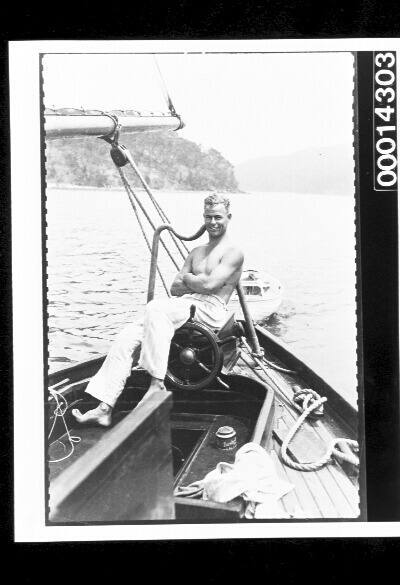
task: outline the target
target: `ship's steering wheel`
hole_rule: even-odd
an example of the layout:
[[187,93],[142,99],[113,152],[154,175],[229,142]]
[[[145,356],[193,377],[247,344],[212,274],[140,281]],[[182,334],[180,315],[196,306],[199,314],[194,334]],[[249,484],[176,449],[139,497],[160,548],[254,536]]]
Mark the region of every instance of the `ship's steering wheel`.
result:
[[221,370],[223,358],[223,354],[220,348],[217,337],[210,328],[194,320],[195,306],[192,305],[190,318],[181,328],[177,330],[172,340],[166,377],[179,389],[196,390],[204,388],[211,383]]

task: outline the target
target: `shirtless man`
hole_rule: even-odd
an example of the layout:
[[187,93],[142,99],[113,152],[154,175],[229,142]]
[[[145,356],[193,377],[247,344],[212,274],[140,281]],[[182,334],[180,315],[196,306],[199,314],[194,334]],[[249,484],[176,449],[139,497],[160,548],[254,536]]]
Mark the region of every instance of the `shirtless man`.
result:
[[112,410],[130,374],[133,365],[138,363],[151,374],[151,383],[146,396],[153,392],[165,391],[164,380],[167,369],[170,344],[174,331],[183,325],[189,317],[191,305],[196,305],[196,319],[213,328],[220,328],[226,321],[228,316],[227,303],[240,278],[243,264],[243,253],[230,243],[227,234],[227,230],[231,217],[229,200],[222,195],[212,194],[205,199],[203,218],[209,238],[208,244],[194,248],[189,254],[182,268],[173,281],[171,288],[171,299],[154,300],[147,304],[143,324],[130,324],[117,336],[99,372],[91,379],[86,391],[100,401],[97,407],[83,414],[75,408],[72,413],[79,423],[93,423],[108,427],[111,423]]

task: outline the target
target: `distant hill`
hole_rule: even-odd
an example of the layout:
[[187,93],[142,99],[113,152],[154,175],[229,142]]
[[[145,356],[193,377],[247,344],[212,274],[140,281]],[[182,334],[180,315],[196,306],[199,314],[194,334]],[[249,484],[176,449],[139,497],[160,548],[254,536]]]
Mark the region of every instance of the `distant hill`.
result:
[[269,156],[249,160],[237,165],[234,170],[241,190],[250,191],[292,192],[331,194],[350,194],[354,192],[354,164],[352,148],[346,145],[339,145],[335,146],[305,149],[289,155]]
[[[238,190],[238,185],[235,177],[233,165],[228,161],[215,149],[204,150],[197,144],[181,137],[174,132],[153,132],[124,136],[121,141],[130,151],[141,172],[151,187],[158,189],[181,190],[215,190],[233,192]],[[46,177],[48,183],[52,183],[99,187],[112,187],[121,186],[120,177],[109,155],[109,146],[105,141],[95,138],[66,139],[48,140],[46,144]],[[133,184],[138,186],[137,179]]]

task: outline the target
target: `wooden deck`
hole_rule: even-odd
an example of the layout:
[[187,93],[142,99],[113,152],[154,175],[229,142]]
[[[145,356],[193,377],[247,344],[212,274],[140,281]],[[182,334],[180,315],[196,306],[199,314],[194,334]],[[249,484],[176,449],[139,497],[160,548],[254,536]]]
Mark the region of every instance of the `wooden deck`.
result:
[[[267,376],[260,367],[252,368],[245,362],[252,362],[251,355],[245,354],[234,366],[233,372],[261,379],[264,383],[275,390],[275,415],[273,423],[273,440],[270,446],[264,445],[274,460],[278,475],[284,480],[292,484],[294,488],[279,501],[283,518],[321,518],[354,519],[360,516],[358,478],[356,470],[350,465],[332,460],[321,469],[314,471],[299,471],[292,469],[283,463],[280,456],[282,440],[298,418],[299,414],[292,401],[294,383],[304,387],[309,387],[298,375],[294,376],[269,368]],[[301,453],[303,444],[304,459],[298,457],[301,463],[318,460],[325,452],[331,439],[340,437],[355,438],[351,430],[338,412],[333,412],[331,405],[326,402],[324,416],[316,420],[307,419],[296,435],[297,454]],[[267,358],[280,365],[275,356],[266,355]]]

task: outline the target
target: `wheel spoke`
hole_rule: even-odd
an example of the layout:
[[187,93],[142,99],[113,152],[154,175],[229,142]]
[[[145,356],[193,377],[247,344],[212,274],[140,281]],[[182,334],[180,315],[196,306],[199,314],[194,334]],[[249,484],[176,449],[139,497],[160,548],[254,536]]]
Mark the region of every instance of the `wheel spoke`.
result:
[[202,353],[206,351],[210,351],[211,348],[208,346],[201,348],[197,348],[197,352],[200,353]]
[[180,350],[181,350],[184,348],[177,343],[173,341],[172,344],[175,347]]
[[196,359],[196,364],[202,369],[208,372],[208,374],[211,370],[204,364],[200,361]]
[[202,360],[201,360],[197,357],[195,357],[195,361],[198,363],[202,363],[204,365],[208,365],[206,366],[212,367],[214,364],[214,360],[212,357],[208,360],[209,359],[202,358]]

